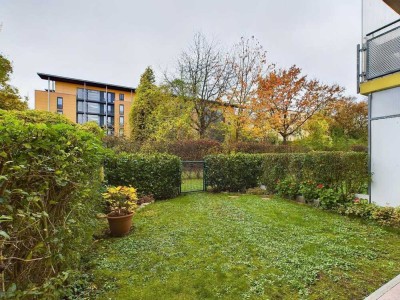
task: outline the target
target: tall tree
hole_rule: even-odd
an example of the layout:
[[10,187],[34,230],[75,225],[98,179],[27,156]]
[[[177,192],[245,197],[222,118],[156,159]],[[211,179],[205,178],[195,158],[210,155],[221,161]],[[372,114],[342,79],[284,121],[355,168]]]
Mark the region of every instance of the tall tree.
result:
[[340,135],[352,139],[356,139],[361,140],[366,142],[368,138],[368,106],[366,101],[362,101],[358,102],[354,97],[345,97],[337,101],[332,105],[331,114],[332,119],[331,130],[333,135]]
[[131,131],[131,139],[132,139],[140,143],[144,141],[150,137],[151,133],[151,115],[158,103],[160,97],[158,88],[155,83],[155,78],[154,73],[151,67],[147,67],[142,75],[141,74],[140,82],[136,91],[136,95],[135,99],[132,104],[129,119]]
[[305,122],[318,112],[322,110],[338,98],[339,98],[343,89],[337,85],[328,85],[320,83],[317,79],[309,80],[306,75],[301,75],[301,69],[294,65],[288,69],[272,70],[266,77],[259,77],[258,96],[254,104],[257,110],[257,122],[268,122],[272,128],[279,133],[283,140],[283,143],[286,144],[290,136],[300,131]]
[[22,100],[19,94],[18,89],[14,87],[9,84],[10,77],[13,71],[13,68],[11,63],[7,58],[0,54],[0,109],[9,110],[24,110],[28,108],[27,100]]
[[207,129],[214,123],[221,119],[220,104],[227,91],[229,79],[230,79],[229,68],[226,58],[214,42],[209,42],[204,35],[199,33],[195,35],[192,45],[187,50],[183,52],[178,60],[176,71],[172,76],[166,75],[166,81],[174,91],[174,94],[178,95],[189,101],[193,101],[193,110],[190,123],[193,129],[197,131],[200,138],[205,137]]
[[240,42],[234,45],[228,60],[232,74],[231,79],[229,82],[229,89],[227,93],[227,98],[230,104],[234,105],[233,115],[229,116],[230,122],[233,126],[234,140],[238,141],[246,128],[251,124],[251,117],[253,113],[252,104],[257,96],[257,89],[259,77],[264,75],[265,71],[270,68],[266,64],[266,52],[257,40],[253,36],[250,38],[241,38]]

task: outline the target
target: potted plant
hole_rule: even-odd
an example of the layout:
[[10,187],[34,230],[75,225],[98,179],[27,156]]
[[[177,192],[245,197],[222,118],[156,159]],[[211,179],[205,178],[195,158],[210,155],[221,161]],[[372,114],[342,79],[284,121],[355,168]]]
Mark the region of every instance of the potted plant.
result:
[[109,224],[111,235],[119,237],[124,235],[128,233],[131,227],[132,223],[132,218],[137,207],[137,196],[136,189],[132,187],[119,186],[117,187],[108,187],[107,192],[102,194],[103,196],[109,206],[110,211],[107,215],[107,217]]

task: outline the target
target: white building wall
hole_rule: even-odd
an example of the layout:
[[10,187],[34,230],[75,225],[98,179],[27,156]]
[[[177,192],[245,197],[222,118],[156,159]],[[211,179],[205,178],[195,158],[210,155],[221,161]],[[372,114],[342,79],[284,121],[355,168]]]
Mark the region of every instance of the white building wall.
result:
[[400,88],[397,88],[389,90],[373,93],[371,97],[371,111],[370,146],[372,180],[370,193],[372,202],[382,206],[400,206]]

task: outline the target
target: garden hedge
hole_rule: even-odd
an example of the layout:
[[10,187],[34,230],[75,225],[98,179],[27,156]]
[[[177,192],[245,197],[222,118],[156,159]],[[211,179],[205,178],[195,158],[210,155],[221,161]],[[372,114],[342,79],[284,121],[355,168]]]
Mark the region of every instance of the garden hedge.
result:
[[253,154],[215,155],[210,155],[205,158],[207,169],[207,185],[216,191],[242,191],[248,188],[256,187],[261,184],[265,185],[268,191],[272,193],[276,192],[276,188],[277,182],[289,177],[298,182],[309,180],[326,185],[346,193],[355,193],[365,191],[369,179],[367,154],[360,152],[310,152],[308,153],[285,153]]
[[222,154],[216,155],[210,155],[205,157],[207,185],[211,187],[214,191],[229,191],[234,192],[243,191],[249,188],[257,186],[259,182],[259,179],[262,173],[262,166],[263,156],[255,154],[246,154],[240,153],[238,154],[226,155]]
[[96,208],[100,207],[101,197],[100,193],[102,154],[103,149],[99,138],[57,114],[33,111],[17,112],[0,111],[0,236],[1,266],[5,268],[4,275],[6,292],[0,292],[0,298],[37,298],[46,299],[62,297],[66,288],[57,289],[56,285],[61,286],[71,273],[79,266],[80,254],[92,242],[92,236],[96,223]]
[[334,189],[339,190],[346,194],[353,193],[365,192],[369,180],[368,167],[368,157],[367,153],[359,152],[308,152],[310,153],[284,154],[268,154],[264,155],[263,164],[263,173],[259,181],[266,186],[268,191],[274,192],[278,180],[283,180],[289,176],[299,183],[308,180],[328,186]]
[[105,177],[108,184],[113,185],[130,185],[138,189],[138,192],[143,195],[149,194],[153,194],[155,199],[164,199],[176,197],[179,193],[180,187],[180,182],[181,160],[176,156],[165,154],[151,154],[147,155],[141,154],[115,153],[111,152],[106,156],[105,163]]

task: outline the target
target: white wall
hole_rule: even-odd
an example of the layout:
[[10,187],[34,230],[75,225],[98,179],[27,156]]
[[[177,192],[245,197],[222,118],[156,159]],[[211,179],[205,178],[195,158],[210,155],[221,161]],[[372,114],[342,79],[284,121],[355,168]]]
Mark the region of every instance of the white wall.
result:
[[382,206],[400,206],[400,117],[387,118],[381,119],[373,119],[376,118],[386,117],[391,115],[400,114],[400,88],[389,90],[372,94],[371,113],[371,170],[372,174],[371,193],[371,201]]

